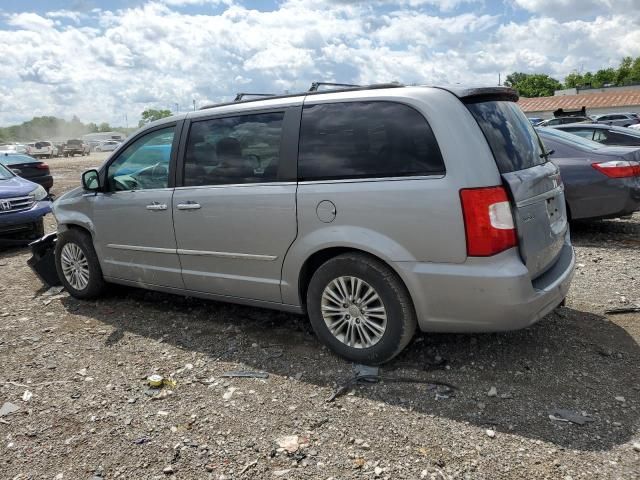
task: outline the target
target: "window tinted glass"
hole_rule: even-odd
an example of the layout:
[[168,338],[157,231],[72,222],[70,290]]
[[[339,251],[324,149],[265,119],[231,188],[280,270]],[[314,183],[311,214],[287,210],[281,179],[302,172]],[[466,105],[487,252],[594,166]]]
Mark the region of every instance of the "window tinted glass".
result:
[[5,165],[9,165],[23,163],[35,163],[41,161],[28,155],[12,154],[10,155],[0,155],[0,163]]
[[401,104],[389,102],[349,102],[315,105],[304,108],[302,117],[298,167],[300,179],[307,180],[424,175],[443,175],[445,170],[440,152],[430,127],[422,115],[412,108]]
[[5,180],[13,177],[13,175],[4,165],[0,164],[0,180]]
[[137,140],[120,153],[115,161],[109,166],[107,178],[109,189],[113,191],[164,188],[168,187],[169,165],[175,126],[164,129],[155,131],[145,135]]
[[536,132],[519,107],[514,102],[500,101],[488,101],[490,102],[473,103],[467,105],[483,132],[492,151],[500,172],[505,173],[525,169],[545,163],[545,158],[541,156],[543,149]]
[[591,129],[566,129],[563,131],[565,131],[574,135],[578,135],[579,136],[590,140],[594,138],[594,131]]
[[538,131],[542,139],[548,150],[555,149],[556,153],[555,157],[558,157],[558,148],[549,146],[549,140],[553,140],[558,144],[562,144],[566,146],[569,151],[575,151],[575,149],[586,151],[591,151],[603,148],[602,144],[565,132],[551,128],[539,128]]
[[640,137],[622,134],[618,132],[612,131],[608,131],[608,139],[607,143],[611,145],[632,146],[640,146]]
[[214,119],[192,123],[190,130],[187,145],[184,170],[184,186],[270,182],[277,181],[281,138],[284,112],[276,112]]

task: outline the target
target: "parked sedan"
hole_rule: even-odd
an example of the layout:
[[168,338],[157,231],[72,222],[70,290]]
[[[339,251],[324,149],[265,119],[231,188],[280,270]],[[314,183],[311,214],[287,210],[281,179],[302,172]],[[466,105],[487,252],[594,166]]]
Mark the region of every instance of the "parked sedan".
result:
[[554,128],[536,128],[548,152],[553,152],[550,158],[559,168],[565,187],[565,194],[570,220],[578,220],[622,217],[640,210],[640,149],[632,147],[607,146]]
[[49,167],[47,163],[24,154],[2,154],[0,157],[0,163],[9,168],[15,173],[21,177],[25,178],[41,185],[48,193],[53,185],[53,177],[51,176]]
[[605,145],[628,146],[636,146],[640,147],[640,131],[630,129],[630,128],[610,126],[599,124],[569,124],[552,127]]
[[12,240],[3,239],[0,244],[15,243],[16,237],[21,241],[40,237],[44,234],[43,216],[51,211],[51,202],[47,200],[47,194],[43,187],[16,175],[4,165],[0,164],[0,236],[4,237],[11,236]]

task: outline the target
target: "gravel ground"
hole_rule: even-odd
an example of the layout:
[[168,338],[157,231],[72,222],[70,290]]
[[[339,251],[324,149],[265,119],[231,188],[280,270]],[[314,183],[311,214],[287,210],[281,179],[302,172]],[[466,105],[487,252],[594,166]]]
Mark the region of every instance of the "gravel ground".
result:
[[[291,478],[488,479],[627,479],[640,478],[640,347],[640,314],[604,315],[605,309],[640,304],[640,214],[629,219],[573,226],[573,236],[579,264],[567,304],[527,330],[500,334],[468,335],[418,335],[404,353],[380,371],[384,377],[445,381],[459,387],[454,391],[424,383],[385,382],[348,388],[346,394],[327,402],[334,389],[353,375],[352,366],[318,344],[305,317],[116,287],[103,300],[80,302],[63,293],[50,296],[25,264],[30,254],[25,248],[0,251],[0,406],[7,401],[19,410],[0,418],[0,479],[174,478],[179,479]],[[57,194],[77,184],[80,171],[101,162],[104,156],[50,160]],[[559,408],[593,420],[582,425],[553,420],[548,415]],[[266,371],[268,378],[223,378],[223,373],[235,370]],[[148,388],[146,378],[155,372],[176,381],[155,391]]]

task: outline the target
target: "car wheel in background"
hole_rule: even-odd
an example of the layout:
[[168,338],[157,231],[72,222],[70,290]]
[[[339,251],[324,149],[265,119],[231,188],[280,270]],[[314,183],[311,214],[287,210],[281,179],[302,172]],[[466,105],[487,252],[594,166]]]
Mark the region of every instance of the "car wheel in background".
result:
[[403,350],[412,338],[417,324],[416,315],[408,291],[395,272],[388,266],[376,259],[364,254],[348,253],[330,259],[316,270],[309,284],[306,301],[308,314],[314,329],[320,340],[341,356],[355,362],[369,364],[381,364],[390,360]]
[[99,262],[92,243],[91,237],[86,233],[77,229],[69,229],[59,234],[56,242],[55,255],[55,260],[58,276],[68,292],[77,299],[91,299],[100,296],[106,287]]

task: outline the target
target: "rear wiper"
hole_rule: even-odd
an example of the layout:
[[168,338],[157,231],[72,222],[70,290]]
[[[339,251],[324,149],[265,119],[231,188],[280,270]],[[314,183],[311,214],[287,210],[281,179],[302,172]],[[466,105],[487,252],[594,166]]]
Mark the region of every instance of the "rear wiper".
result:
[[546,152],[541,153],[539,156],[541,158],[547,158],[555,153],[555,149],[554,151],[553,149]]

